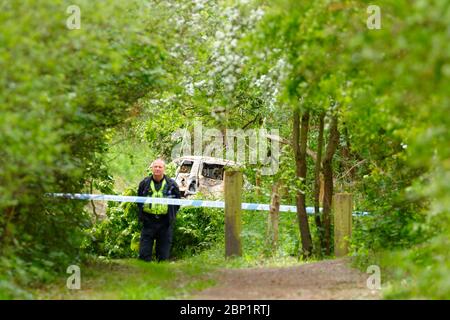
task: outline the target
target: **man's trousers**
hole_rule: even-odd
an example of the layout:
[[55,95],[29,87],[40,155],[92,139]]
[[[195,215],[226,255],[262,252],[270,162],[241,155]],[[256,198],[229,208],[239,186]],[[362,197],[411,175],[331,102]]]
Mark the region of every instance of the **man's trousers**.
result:
[[168,260],[170,256],[170,251],[172,243],[173,233],[173,224],[170,224],[167,215],[161,215],[159,216],[148,213],[143,222],[144,225],[141,232],[139,254],[139,258],[146,261],[152,261],[153,246],[155,242],[155,255],[157,261]]

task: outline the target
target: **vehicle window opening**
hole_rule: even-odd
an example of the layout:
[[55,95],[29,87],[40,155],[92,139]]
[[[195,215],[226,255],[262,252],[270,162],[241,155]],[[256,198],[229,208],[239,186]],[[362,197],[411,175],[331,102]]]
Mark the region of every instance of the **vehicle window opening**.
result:
[[184,161],[180,168],[179,173],[190,173],[193,165],[193,162],[191,161]]
[[223,180],[224,165],[203,163],[202,174],[204,177],[216,180]]

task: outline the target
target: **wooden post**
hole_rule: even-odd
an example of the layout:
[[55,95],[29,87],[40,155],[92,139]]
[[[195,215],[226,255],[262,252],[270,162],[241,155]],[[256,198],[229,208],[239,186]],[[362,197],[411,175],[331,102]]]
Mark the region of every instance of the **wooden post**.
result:
[[243,176],[241,171],[234,170],[229,171],[225,171],[224,180],[225,206],[225,257],[237,256],[242,256],[241,235],[241,200]]
[[338,193],[333,196],[334,229],[334,249],[336,257],[341,257],[347,255],[349,251],[349,241],[351,236],[352,228],[352,210],[353,208],[352,195],[348,193]]

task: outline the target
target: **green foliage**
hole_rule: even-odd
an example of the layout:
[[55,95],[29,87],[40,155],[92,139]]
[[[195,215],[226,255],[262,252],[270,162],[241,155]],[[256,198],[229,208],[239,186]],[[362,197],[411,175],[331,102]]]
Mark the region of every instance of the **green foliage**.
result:
[[359,206],[370,213],[369,215],[360,217],[354,219],[354,225],[353,240],[356,251],[369,249],[374,250],[406,248],[418,243],[422,242],[430,236],[430,232],[425,232],[425,228],[420,226],[425,222],[426,217],[423,211],[427,204],[426,201],[411,198],[405,201],[406,196],[405,190],[411,182],[413,172],[409,171],[406,175],[402,176],[402,172],[406,171],[403,165],[395,173],[381,175],[375,167],[371,173],[365,176],[359,185],[360,191],[364,196],[364,199],[360,200]]
[[[124,202],[123,203],[109,202],[106,213],[108,217],[96,224],[89,230],[90,238],[85,242],[84,246],[87,251],[95,254],[112,258],[123,258],[136,257],[138,252],[138,247],[140,232],[137,213],[138,211],[137,204]],[[129,190],[123,195],[136,195],[136,191]]]
[[149,165],[154,158],[153,151],[147,143],[139,141],[138,137],[138,133],[125,132],[128,130],[123,129],[116,132],[106,155],[105,156],[105,160],[107,164],[109,174],[113,177],[114,184],[113,189],[120,193],[121,193],[131,186],[137,186],[144,176],[149,173]]
[[[319,112],[331,104],[333,112],[339,112],[341,134],[340,146],[352,145],[354,173],[352,179],[338,180],[337,188],[355,193],[356,206],[370,212],[369,216],[356,219],[353,240],[355,253],[369,256],[382,250],[405,250],[399,259],[404,259],[400,273],[415,280],[400,290],[406,296],[427,297],[448,297],[446,284],[449,280],[440,271],[448,260],[443,248],[448,237],[449,171],[449,113],[450,103],[448,93],[450,53],[448,37],[450,10],[448,1],[377,1],[382,13],[382,29],[373,31],[366,27],[367,3],[359,1],[333,3],[328,1],[302,2],[287,0],[273,4],[252,40],[263,48],[283,48],[271,56],[284,53],[289,64],[287,81],[283,86],[285,96],[295,103],[300,99],[300,108]],[[342,154],[338,159],[341,171],[348,161]],[[423,263],[415,264],[415,257],[421,257]],[[432,276],[436,282],[431,285]]]
[[203,250],[208,249],[218,241],[224,240],[224,215],[223,210],[214,208],[194,207],[182,207],[178,213],[174,233],[174,239],[172,253],[175,256],[180,258],[197,254]]
[[[13,266],[7,261],[20,261],[23,271],[29,276],[18,276],[18,285],[24,285],[33,280],[45,280],[54,272],[62,272],[69,265],[82,259],[79,249],[84,237],[83,230],[90,226],[90,216],[82,209],[86,203],[54,199],[43,196],[48,192],[82,192],[88,182],[97,179],[109,180],[103,158],[112,129],[127,118],[133,104],[157,86],[163,71],[160,67],[163,57],[157,44],[141,37],[134,31],[144,28],[148,20],[144,18],[146,12],[127,2],[116,1],[109,3],[78,1],[82,13],[81,30],[69,30],[66,26],[68,1],[40,1],[39,5],[32,1],[8,1],[1,4],[0,19],[2,34],[0,38],[0,142],[2,146],[0,153],[0,246],[2,257],[0,270],[8,279],[16,277],[8,270]],[[107,191],[107,186],[100,183],[96,187]]]
[[385,289],[384,294],[387,299],[448,299],[450,296],[450,278],[448,271],[450,267],[449,242],[448,237],[439,235],[419,245],[405,251],[385,253],[384,262],[385,269],[391,270],[392,275],[390,283]]
[[[376,95],[372,107],[366,103],[350,119],[365,121],[352,121],[356,129],[354,141],[358,144],[366,140],[360,147],[371,162],[362,185],[367,194],[374,217],[361,225],[366,240],[360,239],[365,252],[372,246],[378,251],[383,246],[387,248],[410,248],[392,255],[385,253],[387,257],[383,260],[387,267],[395,270],[396,277],[392,285],[390,298],[449,298],[448,277],[441,270],[448,267],[447,242],[449,231],[449,193],[448,183],[449,171],[448,160],[450,149],[448,145],[450,100],[447,92],[450,75],[446,67],[450,62],[448,35],[450,8],[447,1],[433,1],[429,4],[419,1],[385,1],[379,4],[385,11],[385,25],[379,33],[367,32],[359,34],[352,43],[351,49],[361,53],[359,59],[373,62],[367,65],[367,71],[372,77],[374,92],[369,91],[370,95]],[[404,58],[398,59],[406,51]]]
[[[354,195],[356,209],[371,212],[368,216],[355,218],[352,243],[354,254],[363,262],[375,257],[394,275],[387,297],[449,298],[448,239],[450,232],[450,147],[450,99],[448,93],[450,74],[450,7],[447,0],[420,1],[384,0],[376,2],[381,9],[382,29],[373,31],[366,27],[368,2],[352,0],[343,2],[282,0],[273,2],[257,1],[210,1],[199,3],[182,1],[122,1],[102,2],[76,1],[81,9],[81,30],[69,30],[65,25],[69,1],[46,1],[36,4],[32,1],[3,1],[0,6],[0,113],[0,298],[28,297],[23,287],[38,281],[51,281],[56,272],[63,272],[68,265],[82,261],[85,253],[115,257],[136,257],[140,232],[135,204],[109,203],[105,220],[93,226],[84,202],[44,197],[47,192],[123,191],[139,182],[153,156],[169,156],[174,144],[172,133],[178,128],[193,130],[194,122],[200,120],[206,128],[277,128],[284,139],[292,139],[292,109],[309,110],[312,116],[308,146],[313,151],[317,149],[317,117],[325,112],[325,137],[329,131],[330,115],[338,115],[341,136],[334,162],[335,191],[348,191]],[[180,257],[203,253],[210,245],[223,245],[223,211],[214,209],[184,208],[179,212],[174,239],[174,255]],[[295,164],[291,145],[284,143],[277,175],[261,177],[261,195],[245,194],[246,201],[269,202],[272,184],[279,181],[286,187],[283,203],[294,204],[296,191],[305,191],[308,203],[312,203],[314,160],[307,158],[308,174],[305,182],[295,178]],[[243,217],[244,251],[248,260],[265,255],[266,212],[244,212]],[[299,249],[298,228],[295,213],[281,213],[279,256],[297,255]],[[250,182],[255,184],[259,165],[243,168]],[[311,223],[314,242],[318,240],[315,225]],[[168,174],[173,176],[174,167],[167,167]]]

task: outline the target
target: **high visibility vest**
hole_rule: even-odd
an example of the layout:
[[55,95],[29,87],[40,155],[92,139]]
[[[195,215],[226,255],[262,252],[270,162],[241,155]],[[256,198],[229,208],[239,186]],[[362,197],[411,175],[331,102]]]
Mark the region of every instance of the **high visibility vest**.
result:
[[[144,205],[144,207],[143,211],[147,213],[160,215],[163,214],[167,214],[168,210],[168,205],[166,204],[161,204],[151,203],[153,204],[148,204]],[[151,197],[154,198],[162,198],[164,197],[163,192],[166,185],[166,181],[163,177],[163,181],[159,191],[156,190],[153,178],[150,183],[150,188],[152,192]]]

